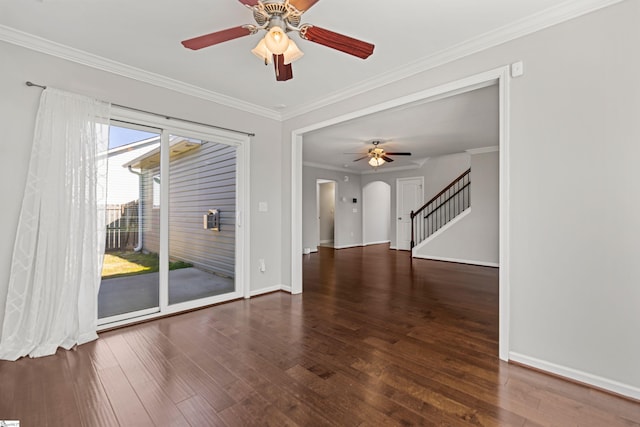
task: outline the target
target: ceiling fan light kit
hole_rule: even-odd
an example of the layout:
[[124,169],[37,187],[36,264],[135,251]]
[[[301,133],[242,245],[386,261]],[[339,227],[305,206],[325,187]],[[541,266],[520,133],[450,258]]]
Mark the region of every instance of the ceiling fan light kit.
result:
[[385,162],[385,160],[379,157],[374,157],[376,156],[372,157],[371,157],[368,163],[373,167],[376,168],[379,166],[382,166]]
[[272,62],[273,54],[269,51],[266,45],[265,39],[263,37],[255,48],[250,51],[259,58],[263,60],[266,66]]
[[301,58],[304,54],[298,47],[293,40],[289,39],[289,44],[287,50],[283,53],[284,57],[284,63],[289,64]]
[[266,48],[274,54],[278,55],[282,54],[286,51],[289,46],[289,38],[284,30],[278,26],[273,26],[264,37]]
[[395,161],[388,156],[396,156],[394,155],[405,156],[409,156],[412,154],[408,152],[385,152],[383,148],[378,145],[382,142],[379,140],[370,141],[374,146],[368,150],[367,154],[354,160],[354,162],[369,158],[368,164],[376,169],[386,163],[389,163]]
[[301,24],[301,15],[320,0],[238,0],[252,10],[254,19],[257,25],[250,24],[239,26],[182,41],[184,47],[195,50],[256,33],[262,30],[267,31],[265,35],[251,52],[263,61],[266,65],[274,61],[276,80],[281,81],[289,80],[293,77],[291,63],[301,58],[304,54],[286,33],[297,31],[302,39],[326,46],[363,59],[367,58],[373,53],[374,45],[332,31],[306,24]]

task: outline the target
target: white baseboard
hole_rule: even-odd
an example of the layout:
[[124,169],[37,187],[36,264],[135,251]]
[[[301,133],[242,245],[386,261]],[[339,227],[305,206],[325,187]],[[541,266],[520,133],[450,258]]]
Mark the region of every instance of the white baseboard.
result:
[[284,285],[275,285],[270,287],[258,289],[250,292],[250,297],[253,297],[269,293],[276,292],[282,290],[283,286]]
[[349,244],[351,245],[346,245],[334,246],[334,249],[343,249],[357,247],[361,247],[364,245],[362,244]]
[[398,250],[396,246],[394,246],[390,245],[390,250]]
[[319,244],[320,242],[321,246],[323,244],[332,243],[335,241],[333,240],[320,240]]
[[282,284],[283,285],[276,285],[269,287],[256,290],[250,292],[250,297],[253,297],[265,294],[270,293],[281,291],[292,293],[291,286]]
[[520,364],[544,371],[566,378],[591,386],[608,391],[640,401],[640,388],[629,385],[588,373],[535,358],[514,352],[509,352],[509,359]]
[[380,241],[364,243],[363,246],[377,245],[380,244],[386,244],[390,243],[390,240],[386,240],[384,241]]
[[481,266],[494,267],[499,267],[499,263],[471,260],[452,258],[432,256],[422,255],[417,255],[413,253],[413,258],[450,262],[468,264]]
[[285,292],[292,293],[292,291],[291,286],[287,285],[280,285],[280,290]]

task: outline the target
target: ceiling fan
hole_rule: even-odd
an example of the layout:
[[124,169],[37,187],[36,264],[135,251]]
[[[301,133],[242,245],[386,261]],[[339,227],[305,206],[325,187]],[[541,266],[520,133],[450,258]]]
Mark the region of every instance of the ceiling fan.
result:
[[356,162],[364,159],[369,158],[368,164],[375,168],[376,168],[382,165],[386,162],[393,162],[394,160],[387,156],[409,156],[412,154],[409,152],[385,152],[383,148],[379,147],[381,141],[377,140],[372,141],[373,147],[369,149],[367,154],[353,161]]
[[245,36],[254,34],[264,29],[267,33],[251,52],[263,60],[266,65],[273,62],[277,81],[286,81],[293,77],[291,63],[303,56],[295,43],[286,34],[290,32],[298,32],[302,39],[317,43],[363,59],[368,58],[373,52],[375,45],[362,41],[309,24],[301,24],[301,15],[320,0],[238,0],[252,11],[257,25],[249,24],[230,28],[182,41],[184,47],[194,50],[200,49]]

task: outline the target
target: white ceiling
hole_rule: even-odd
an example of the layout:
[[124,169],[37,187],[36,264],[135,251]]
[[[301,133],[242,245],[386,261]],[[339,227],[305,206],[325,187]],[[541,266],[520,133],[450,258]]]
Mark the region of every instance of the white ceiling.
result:
[[540,12],[555,16],[566,13],[566,4],[579,4],[581,0],[559,3],[555,0],[408,0],[387,2],[368,0],[321,0],[304,15],[301,20],[376,44],[374,54],[366,61],[301,39],[297,44],[305,53],[304,57],[293,65],[294,80],[276,83],[272,66],[265,67],[250,51],[259,39],[259,35],[245,37],[197,51],[186,50],[179,41],[241,24],[254,23],[251,12],[236,0],[0,0],[0,25],[26,33],[202,89],[236,99],[278,113],[290,114],[303,106],[320,102],[331,95],[338,96],[381,77],[400,72],[420,61],[480,38],[522,28],[527,20],[540,21]]
[[431,102],[420,102],[373,114],[304,134],[303,160],[308,164],[359,173],[372,171],[366,160],[353,161],[365,155],[372,146],[371,140],[382,140],[380,146],[387,152],[411,152],[412,156],[391,156],[394,161],[381,167],[379,171],[401,168],[419,167],[427,158],[462,152],[466,150],[497,146],[499,142],[498,127],[498,85],[493,85]]
[[[64,52],[66,58],[80,58],[79,62],[274,118],[284,119],[411,74],[439,61],[474,52],[605,6],[613,0],[493,0],[409,0],[384,2],[376,0],[321,0],[303,15],[302,22],[313,24],[375,44],[373,56],[364,60],[292,36],[306,55],[293,65],[294,80],[276,83],[272,66],[266,66],[250,52],[259,39],[259,35],[248,36],[197,51],[186,50],[179,41],[227,28],[254,22],[250,11],[236,0],[0,0],[0,39],[50,53]],[[497,89],[493,86],[433,102],[407,106],[354,120],[306,134],[303,153],[304,161],[359,173],[371,170],[365,160],[354,163],[357,153],[366,153],[372,140],[382,140],[385,151],[411,151],[412,157],[394,157],[395,161],[383,168],[414,167],[426,158],[498,144]]]

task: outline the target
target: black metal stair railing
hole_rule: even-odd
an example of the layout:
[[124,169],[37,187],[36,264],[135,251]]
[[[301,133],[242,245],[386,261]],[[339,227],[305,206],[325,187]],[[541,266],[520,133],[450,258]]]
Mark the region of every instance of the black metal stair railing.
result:
[[465,210],[470,207],[470,168],[462,174],[454,180],[435,196],[416,211],[411,211],[411,248],[422,242]]

